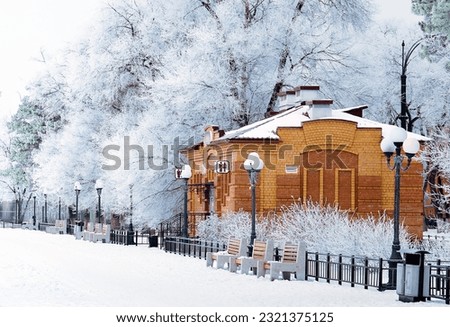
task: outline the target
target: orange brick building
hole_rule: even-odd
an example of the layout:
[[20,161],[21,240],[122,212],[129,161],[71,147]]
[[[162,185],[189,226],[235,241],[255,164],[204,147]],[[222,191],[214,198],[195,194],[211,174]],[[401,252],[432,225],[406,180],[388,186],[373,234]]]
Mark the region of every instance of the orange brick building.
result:
[[[190,236],[195,234],[194,216],[214,212],[220,215],[228,211],[251,210],[251,197],[248,174],[242,166],[249,152],[257,152],[266,165],[259,174],[256,194],[256,207],[259,214],[277,211],[295,201],[312,201],[324,204],[336,204],[341,208],[362,216],[372,213],[376,215],[384,211],[392,217],[394,205],[394,173],[387,168],[386,159],[380,148],[381,140],[394,126],[379,123],[362,117],[364,106],[336,110],[331,108],[332,100],[316,99],[319,90],[319,86],[307,86],[279,94],[279,111],[267,118],[236,130],[224,132],[217,126],[208,126],[205,130],[205,136],[202,142],[183,151],[192,169],[189,192]],[[421,238],[423,227],[423,187],[422,165],[414,158],[410,169],[402,173],[400,219],[410,232]],[[231,172],[224,174],[215,173],[215,164],[218,160],[229,161]],[[420,141],[427,141],[424,136],[408,133]]]

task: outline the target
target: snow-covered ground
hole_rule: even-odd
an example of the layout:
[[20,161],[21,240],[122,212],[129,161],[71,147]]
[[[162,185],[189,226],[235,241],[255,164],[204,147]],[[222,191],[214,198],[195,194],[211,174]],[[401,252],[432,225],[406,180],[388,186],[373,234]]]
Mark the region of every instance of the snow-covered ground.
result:
[[374,289],[365,290],[361,287],[351,287],[312,281],[271,281],[267,278],[259,278],[206,267],[205,260],[166,253],[159,249],[142,246],[125,246],[95,243],[79,240],[69,235],[54,235],[36,231],[0,228],[0,307],[127,307],[263,307],[397,307],[422,308],[439,307],[450,310],[443,301],[434,299],[430,301],[418,303],[404,303],[399,301],[395,291],[378,292]]

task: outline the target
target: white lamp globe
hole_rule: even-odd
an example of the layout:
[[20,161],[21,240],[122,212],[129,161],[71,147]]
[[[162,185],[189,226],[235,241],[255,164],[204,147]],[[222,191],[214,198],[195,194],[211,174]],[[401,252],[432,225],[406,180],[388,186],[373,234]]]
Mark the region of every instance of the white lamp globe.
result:
[[103,181],[101,179],[97,179],[95,185],[95,189],[103,189],[104,185],[103,186]]
[[192,177],[192,170],[190,166],[188,165],[183,165],[182,167],[181,178],[186,179],[188,179]]
[[419,151],[420,147],[420,145],[417,139],[410,137],[405,140],[403,144],[403,149],[407,155],[412,157],[413,156]]
[[253,152],[249,154],[247,159],[244,162],[244,168],[248,171],[253,170],[258,171],[262,170],[264,166],[264,162],[263,161],[256,152]]
[[390,154],[394,153],[396,148],[391,138],[385,138],[381,141],[380,146],[380,147],[383,153],[390,153]]
[[389,132],[389,137],[395,145],[395,143],[402,143],[406,140],[407,136],[407,132],[405,129],[398,127],[394,126],[396,127],[392,128]]
[[78,181],[74,183],[74,190],[76,191],[80,191],[82,189],[81,185],[82,184]]

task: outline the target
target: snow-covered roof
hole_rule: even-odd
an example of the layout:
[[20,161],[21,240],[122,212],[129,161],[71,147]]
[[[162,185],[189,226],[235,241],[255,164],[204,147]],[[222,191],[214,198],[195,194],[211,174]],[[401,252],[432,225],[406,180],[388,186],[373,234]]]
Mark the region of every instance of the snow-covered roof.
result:
[[[349,111],[357,109],[364,109],[366,106],[353,107],[349,108],[330,110],[328,115],[318,118],[311,119],[311,112],[312,108],[308,105],[302,105],[283,111],[276,115],[251,124],[238,129],[226,132],[224,136],[220,137],[215,141],[233,140],[256,139],[279,140],[280,138],[277,132],[278,128],[287,127],[301,127],[304,122],[322,119],[334,119],[355,122],[358,128],[381,128],[383,137],[388,135],[391,129],[397,128],[396,126],[385,124],[350,114]],[[420,141],[429,141],[431,139],[415,133],[408,132],[408,137],[413,137]]]

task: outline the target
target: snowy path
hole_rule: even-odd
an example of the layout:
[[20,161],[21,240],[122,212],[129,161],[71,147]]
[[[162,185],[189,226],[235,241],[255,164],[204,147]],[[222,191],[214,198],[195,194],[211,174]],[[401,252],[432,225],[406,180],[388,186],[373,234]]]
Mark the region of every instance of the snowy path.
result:
[[51,235],[40,232],[24,230],[0,229],[0,306],[63,306],[172,307],[237,307],[241,306],[268,307],[294,307],[354,306],[387,307],[397,306],[416,307],[445,306],[443,301],[434,300],[424,303],[400,303],[394,291],[379,292],[375,289],[365,290],[361,287],[354,288],[310,281],[279,281],[271,282],[266,278],[229,273],[228,271],[207,268],[204,260],[169,254],[154,248],[98,244],[75,240],[73,236],[65,235]]

